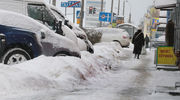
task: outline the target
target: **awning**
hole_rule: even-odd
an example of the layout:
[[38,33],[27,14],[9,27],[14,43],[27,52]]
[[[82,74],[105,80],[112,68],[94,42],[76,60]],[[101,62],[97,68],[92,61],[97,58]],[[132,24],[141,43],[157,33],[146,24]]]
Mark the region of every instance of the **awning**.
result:
[[170,10],[174,8],[175,6],[176,8],[177,0],[155,0],[155,8],[157,9],[166,10]]

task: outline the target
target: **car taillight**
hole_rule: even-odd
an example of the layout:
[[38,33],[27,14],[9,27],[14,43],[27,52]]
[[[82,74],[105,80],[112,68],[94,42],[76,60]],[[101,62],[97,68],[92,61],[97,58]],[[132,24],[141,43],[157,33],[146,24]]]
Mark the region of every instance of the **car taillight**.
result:
[[129,37],[125,36],[121,36],[124,38],[122,39],[127,39]]

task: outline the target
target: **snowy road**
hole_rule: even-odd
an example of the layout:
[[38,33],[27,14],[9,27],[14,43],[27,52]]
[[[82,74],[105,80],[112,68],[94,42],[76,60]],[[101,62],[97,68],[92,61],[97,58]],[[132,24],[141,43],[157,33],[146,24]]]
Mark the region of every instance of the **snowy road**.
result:
[[57,89],[35,93],[23,96],[12,96],[8,98],[2,99],[5,100],[179,100],[180,96],[172,96],[168,94],[162,93],[155,93],[154,90],[155,92],[157,86],[173,86],[176,81],[180,81],[180,72],[164,71],[160,70],[160,71],[156,70],[154,63],[153,65],[154,55],[153,50],[147,52],[147,55],[144,55],[140,56],[140,60],[136,59],[134,59],[134,55],[132,53],[132,49],[130,48],[121,49],[124,54],[122,55],[116,63],[112,65],[112,69],[106,73],[102,74],[97,75],[99,76],[92,77],[84,81],[81,81],[79,85],[75,85],[73,89],[65,90],[61,89],[57,90]]

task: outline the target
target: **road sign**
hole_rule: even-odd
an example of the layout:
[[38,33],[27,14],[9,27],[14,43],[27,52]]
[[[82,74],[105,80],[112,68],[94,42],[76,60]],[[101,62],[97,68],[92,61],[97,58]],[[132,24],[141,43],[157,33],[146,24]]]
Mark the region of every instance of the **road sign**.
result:
[[61,2],[61,7],[71,7],[80,8],[81,6],[81,5],[80,1],[70,1],[66,2]]
[[99,17],[99,21],[111,22],[111,13],[104,12],[100,12]]
[[76,18],[80,18],[80,11],[77,11],[76,14]]
[[68,7],[68,2],[61,2],[61,7]]

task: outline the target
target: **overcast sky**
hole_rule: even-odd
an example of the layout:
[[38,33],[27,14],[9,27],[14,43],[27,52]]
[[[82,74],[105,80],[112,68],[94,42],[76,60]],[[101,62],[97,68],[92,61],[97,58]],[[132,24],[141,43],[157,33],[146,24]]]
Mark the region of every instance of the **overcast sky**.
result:
[[[132,22],[137,25],[138,25],[140,21],[140,19],[142,19],[144,15],[147,11],[147,9],[149,6],[153,5],[153,0],[126,0],[129,2],[126,2],[126,6],[125,13],[126,21],[129,15],[131,9],[132,17]],[[114,0],[114,12],[117,13],[118,4],[118,0]],[[108,4],[111,4],[111,0],[106,0],[107,2],[106,7],[107,5],[107,10],[109,9],[110,12],[111,5]],[[123,11],[123,1],[125,0],[120,0],[121,2],[121,10],[120,14],[122,15]]]
[[[126,3],[125,16],[127,21],[129,14],[131,8],[132,18],[132,22],[136,25],[138,25],[140,21],[140,19],[142,19],[144,15],[147,11],[147,8],[151,5],[153,5],[153,1],[155,0],[126,0],[127,2]],[[57,0],[57,7],[60,8],[62,12],[64,12],[64,8],[61,8],[60,5],[61,2],[74,1],[82,1],[80,0]],[[106,1],[106,12],[110,12],[111,6],[111,0],[103,0]],[[114,0],[114,12],[117,13],[118,4],[118,0]],[[72,9],[70,8],[68,9],[68,13],[67,17],[70,19],[72,19]],[[120,0],[121,2],[120,14],[122,15],[123,7],[123,2],[124,0]]]

